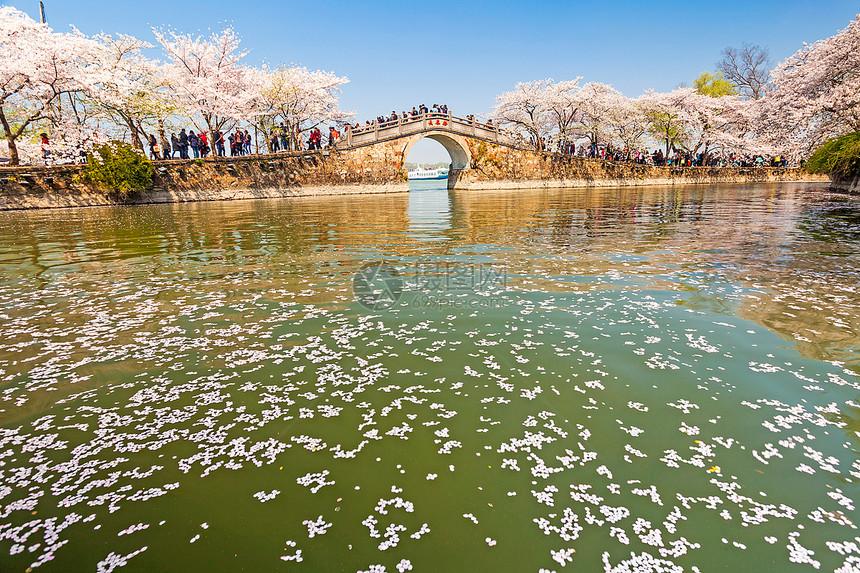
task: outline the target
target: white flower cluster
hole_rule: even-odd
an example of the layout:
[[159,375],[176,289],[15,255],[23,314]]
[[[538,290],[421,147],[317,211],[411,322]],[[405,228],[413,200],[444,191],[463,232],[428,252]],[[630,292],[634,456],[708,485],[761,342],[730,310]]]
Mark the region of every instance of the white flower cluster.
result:
[[568,549],[562,549],[557,551],[553,550],[550,551],[553,560],[559,563],[563,567],[572,562],[573,560],[573,554],[575,553],[575,549],[570,548]]
[[321,514],[315,521],[307,520],[303,520],[302,524],[307,526],[308,530],[308,537],[312,538],[318,535],[324,535],[332,525],[332,523],[326,523]]
[[151,525],[142,523],[138,523],[130,526],[127,528],[121,531],[116,535],[120,536],[130,534],[147,529]]
[[275,499],[281,492],[278,490],[273,490],[269,493],[263,491],[257,492],[252,496],[262,503]]
[[315,494],[323,487],[336,484],[334,480],[330,481],[326,481],[325,478],[330,473],[328,469],[318,473],[309,473],[296,479],[297,483],[302,486],[309,487],[312,494]]
[[[284,561],[294,561],[298,563],[303,561],[302,553],[302,549],[297,549],[294,554],[283,555],[279,558]],[[285,542],[286,546],[294,549],[297,545],[295,541],[289,540]]]
[[128,561],[139,554],[147,550],[148,546],[144,546],[139,549],[125,555],[119,555],[113,552],[109,553],[105,559],[97,563],[96,569],[97,573],[110,573],[116,569],[127,565]]

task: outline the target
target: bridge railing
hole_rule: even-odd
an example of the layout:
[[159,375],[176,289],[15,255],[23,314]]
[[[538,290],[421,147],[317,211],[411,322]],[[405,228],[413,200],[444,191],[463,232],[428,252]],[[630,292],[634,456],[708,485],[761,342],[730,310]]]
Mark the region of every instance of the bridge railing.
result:
[[416,133],[433,130],[449,131],[463,135],[471,136],[498,142],[507,142],[511,139],[506,132],[494,124],[481,122],[472,117],[468,118],[460,118],[451,114],[435,113],[425,113],[414,116],[401,117],[383,122],[378,122],[346,130],[345,139],[346,146],[362,145],[385,139],[410,135]]

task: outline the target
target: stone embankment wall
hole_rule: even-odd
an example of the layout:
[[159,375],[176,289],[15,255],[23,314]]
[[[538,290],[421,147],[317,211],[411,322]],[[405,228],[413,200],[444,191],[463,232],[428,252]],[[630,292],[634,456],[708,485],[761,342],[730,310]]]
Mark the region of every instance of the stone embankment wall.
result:
[[[408,183],[404,169],[405,149],[403,140],[393,140],[348,149],[229,158],[209,158],[205,160],[174,160],[155,163],[156,175],[151,188],[125,199],[82,181],[84,166],[29,167],[0,167],[0,210],[265,198],[322,195],[407,192]],[[494,189],[636,186],[793,181],[829,181],[826,177],[812,176],[798,169],[678,168],[660,168],[602,161],[512,148],[465,137],[469,159],[469,168],[452,171],[448,188],[469,190]]]
[[854,178],[848,179],[834,179],[830,185],[830,189],[832,190],[860,195],[860,176],[855,176]]
[[519,150],[478,140],[468,140],[471,159],[470,169],[460,172],[455,189],[508,189],[541,187],[545,188],[634,186],[651,185],[675,185],[798,181],[829,182],[826,176],[812,175],[798,168],[678,167],[658,167],[628,163],[611,162],[566,155]]
[[230,158],[208,158],[204,160],[175,160],[154,162],[155,176],[151,188],[124,199],[81,180],[86,166],[73,165],[50,167],[0,167],[0,210],[128,204],[171,203],[199,201],[289,197],[300,196],[408,192],[408,182],[401,172],[402,159],[392,154],[369,154],[360,150],[288,153]]

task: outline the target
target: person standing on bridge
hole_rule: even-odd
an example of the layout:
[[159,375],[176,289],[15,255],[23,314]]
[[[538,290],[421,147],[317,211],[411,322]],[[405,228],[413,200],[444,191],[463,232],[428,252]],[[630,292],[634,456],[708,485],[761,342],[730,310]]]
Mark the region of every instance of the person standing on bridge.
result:
[[283,122],[281,122],[279,126],[279,130],[280,144],[281,150],[285,151],[289,150],[287,130]]
[[244,138],[243,134],[241,130],[237,129],[233,139],[233,144],[235,149],[232,150],[231,153],[236,156],[240,156],[244,154]]
[[148,141],[150,152],[150,159],[155,160],[161,159],[158,152],[158,144],[156,139],[154,135],[150,134],[148,137]]
[[199,144],[199,148],[201,157],[205,158],[210,151],[208,139],[208,135],[206,131],[203,131],[198,134]]
[[195,159],[200,157],[199,151],[200,143],[199,138],[192,129],[188,136],[188,144],[191,148]]
[[317,150],[321,149],[321,138],[322,138],[320,130],[316,127],[312,132],[310,137],[309,144],[309,150]]
[[47,133],[43,132],[40,135],[40,139],[42,155],[46,165],[48,164],[50,157],[50,152],[49,139]]
[[179,139],[180,157],[182,159],[188,159],[188,135],[183,127],[179,133],[178,141]]
[[222,133],[220,130],[216,130],[212,135],[214,145],[215,145],[217,156],[222,157],[225,155],[224,142],[224,138]]
[[170,142],[167,138],[166,134],[162,131],[160,135],[161,143],[161,158],[165,160],[169,159],[171,150]]

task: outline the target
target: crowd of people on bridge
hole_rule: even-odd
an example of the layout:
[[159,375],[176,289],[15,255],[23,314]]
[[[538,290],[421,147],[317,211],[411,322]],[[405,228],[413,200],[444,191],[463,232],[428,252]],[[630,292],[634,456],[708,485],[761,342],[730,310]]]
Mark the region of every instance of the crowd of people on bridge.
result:
[[411,111],[403,111],[398,115],[397,111],[392,111],[390,115],[378,115],[375,120],[366,120],[364,125],[357,123],[354,125],[346,124],[345,128],[355,131],[376,126],[384,126],[396,123],[400,120],[405,120],[427,114],[439,114],[447,116],[450,115],[447,105],[434,104],[430,109],[423,103],[416,107],[413,107]]
[[[254,140],[247,130],[238,129],[225,135],[216,129],[211,135],[206,131],[196,132],[183,128],[177,133],[173,132],[168,139],[163,132],[160,139],[155,135],[146,136],[150,158],[156,160],[181,159],[204,158],[211,153],[218,157],[251,155]],[[329,126],[327,136],[317,127],[309,130],[306,141],[302,136],[297,136],[282,122],[266,134],[266,153],[276,153],[290,151],[319,150],[336,146],[341,141],[341,133],[335,126]],[[399,114],[395,110],[389,115],[379,115],[373,120],[367,120],[364,125],[345,123],[343,128],[354,133],[359,130],[394,124],[401,120],[420,117],[426,115],[436,115],[451,116],[446,104],[434,104],[429,108],[423,103]],[[469,115],[467,121],[475,122],[475,116]],[[486,125],[494,128],[492,120],[487,120]],[[261,153],[258,146],[256,153]]]
[[[579,145],[568,141],[560,144],[557,150],[563,154],[614,162],[622,162],[658,166],[695,167],[787,167],[788,161],[784,155],[777,155],[767,158],[762,155],[732,153],[724,154],[718,151],[696,153],[672,147],[667,155],[662,149],[655,150],[619,148],[611,145],[596,144],[587,142]],[[541,140],[541,150],[547,150],[546,142]]]
[[724,167],[728,166],[743,167],[787,167],[787,160],[784,155],[776,155],[767,159],[762,155],[731,153],[725,156],[720,153],[711,152],[707,153],[703,152],[697,153],[673,149],[669,156],[664,156],[663,150],[656,150],[651,157],[651,163],[656,166],[701,167]]
[[211,134],[206,131],[197,132],[183,128],[178,133],[172,132],[168,140],[166,133],[162,132],[159,140],[154,134],[150,134],[146,137],[149,149],[150,158],[154,160],[183,159],[190,159],[192,154],[195,159],[207,157],[211,152],[220,157],[227,156],[228,150],[230,156],[243,156],[252,154],[252,138],[248,130],[237,129],[226,135],[218,130],[214,130]]
[[[705,166],[710,167],[736,166],[741,167],[785,167],[787,163],[786,157],[778,155],[767,159],[761,155],[722,154],[718,152],[698,153],[672,148],[667,155],[663,150],[630,149],[589,142],[582,143],[570,141],[551,142],[541,139],[538,146],[534,140],[527,142],[530,147],[544,151],[554,150],[559,153],[592,159],[660,166],[697,167]],[[177,133],[171,133],[169,139],[163,131],[159,140],[154,133],[146,136],[150,159],[157,160],[204,158],[211,153],[218,157],[251,155],[253,139],[247,129],[236,129],[226,134],[214,129],[213,133],[182,129]],[[264,154],[291,151],[318,150],[335,147],[341,140],[341,132],[333,126],[328,127],[328,134],[324,136],[319,126],[307,131],[307,142],[300,136],[295,136],[283,122],[267,134]],[[422,104],[400,114],[393,111],[387,116],[381,115],[362,124],[344,124],[345,131],[355,133],[370,128],[382,127],[427,114],[437,114],[451,117],[447,105],[434,104],[430,108]],[[468,115],[466,121],[476,123],[474,115]],[[486,120],[486,127],[495,127],[491,120]],[[43,150],[47,162],[48,152]],[[257,146],[256,153],[261,151]]]
[[286,151],[320,150],[326,148],[334,147],[340,139],[340,133],[335,127],[330,126],[327,136],[323,136],[322,131],[317,127],[310,130],[306,145],[302,137],[291,136],[290,131],[282,122],[278,127],[271,130],[268,135],[268,144],[269,152],[275,153]]
[[[211,134],[206,131],[197,132],[183,128],[178,133],[172,132],[169,138],[163,132],[159,138],[154,133],[146,136],[150,159],[157,160],[182,159],[205,158],[211,154],[220,157],[233,157],[253,155],[254,139],[247,129],[239,129],[225,134],[215,129]],[[334,147],[340,138],[340,132],[334,127],[329,127],[328,135],[326,139],[319,128],[314,128],[309,132],[306,146],[302,138],[291,138],[282,122],[279,127],[271,130],[268,137],[268,152],[273,153],[290,150],[291,140],[295,151],[323,149],[324,143],[326,147]],[[260,152],[258,147],[256,153]]]

